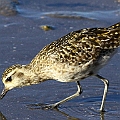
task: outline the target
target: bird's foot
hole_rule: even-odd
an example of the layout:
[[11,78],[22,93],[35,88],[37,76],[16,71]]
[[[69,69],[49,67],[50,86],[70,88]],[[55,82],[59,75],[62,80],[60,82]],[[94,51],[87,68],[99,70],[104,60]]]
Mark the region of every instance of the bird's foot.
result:
[[45,110],[50,109],[58,109],[56,108],[60,105],[52,104],[47,104],[49,105],[44,105],[43,104],[42,109],[47,109]]

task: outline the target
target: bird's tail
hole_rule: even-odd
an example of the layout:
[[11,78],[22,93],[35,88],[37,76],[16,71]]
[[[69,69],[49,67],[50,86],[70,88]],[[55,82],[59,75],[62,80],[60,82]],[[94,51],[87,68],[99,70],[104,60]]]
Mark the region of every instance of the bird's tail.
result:
[[101,36],[105,39],[101,40],[103,45],[102,45],[104,49],[111,49],[118,48],[120,45],[120,22],[111,26],[106,29],[106,32],[101,35]]
[[119,29],[120,31],[120,22],[118,23],[117,23],[107,28],[110,29]]

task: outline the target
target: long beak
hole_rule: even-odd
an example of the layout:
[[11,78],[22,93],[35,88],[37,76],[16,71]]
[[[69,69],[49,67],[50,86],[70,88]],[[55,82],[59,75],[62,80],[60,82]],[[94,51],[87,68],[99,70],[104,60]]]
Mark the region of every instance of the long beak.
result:
[[2,99],[6,94],[9,90],[5,88],[4,88],[1,94],[0,99]]

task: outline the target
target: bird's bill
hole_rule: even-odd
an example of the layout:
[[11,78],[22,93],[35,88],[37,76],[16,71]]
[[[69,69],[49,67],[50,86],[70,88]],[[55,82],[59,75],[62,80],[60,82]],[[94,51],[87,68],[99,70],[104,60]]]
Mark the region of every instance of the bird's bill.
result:
[[1,94],[0,99],[2,99],[6,94],[9,90],[5,88],[4,88]]

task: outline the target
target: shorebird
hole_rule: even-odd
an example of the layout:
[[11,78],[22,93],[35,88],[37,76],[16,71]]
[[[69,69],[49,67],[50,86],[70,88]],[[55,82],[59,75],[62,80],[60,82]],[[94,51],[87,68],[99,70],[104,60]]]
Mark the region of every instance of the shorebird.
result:
[[57,107],[61,104],[80,95],[82,92],[82,88],[80,84],[80,81],[86,78],[91,76],[95,76],[104,82],[105,88],[104,86],[104,90],[100,111],[104,111],[104,105],[108,89],[108,87],[109,83],[107,79],[99,75],[98,72],[110,59],[116,52],[118,47],[120,46],[120,22],[118,23],[113,25],[106,28],[89,28],[83,29],[76,31],[74,31],[45,46],[33,59],[29,64],[25,65],[19,65],[21,64],[13,65],[6,69],[2,75],[2,81],[4,84],[4,88],[1,94],[1,99],[5,96],[8,91],[14,88],[19,87],[28,86],[33,84],[37,84],[51,79],[56,80],[62,82],[75,82],[77,83],[77,87],[78,89],[76,93],[58,102],[53,104],[47,105],[44,107],[53,108]]

